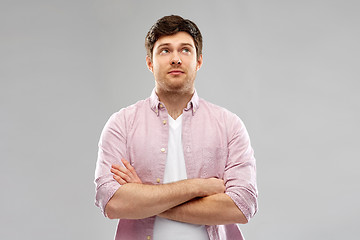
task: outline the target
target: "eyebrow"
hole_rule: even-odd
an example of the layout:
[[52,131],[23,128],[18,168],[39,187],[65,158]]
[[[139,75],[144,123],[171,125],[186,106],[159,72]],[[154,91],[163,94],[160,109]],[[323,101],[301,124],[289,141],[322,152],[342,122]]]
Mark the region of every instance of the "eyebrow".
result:
[[[192,48],[194,48],[194,46],[192,44],[188,43],[182,43],[179,45],[184,46],[188,46]],[[157,48],[165,47],[171,45],[170,43],[162,43],[164,44],[160,44]]]

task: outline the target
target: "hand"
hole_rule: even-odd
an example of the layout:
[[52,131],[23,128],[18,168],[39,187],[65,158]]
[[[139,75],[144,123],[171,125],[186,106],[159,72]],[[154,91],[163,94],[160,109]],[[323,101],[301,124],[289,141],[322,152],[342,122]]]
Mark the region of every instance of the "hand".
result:
[[120,165],[115,165],[117,164],[112,165],[111,172],[114,174],[113,177],[119,184],[123,185],[127,183],[142,183],[141,179],[138,176],[135,170],[130,164],[129,162],[124,159],[121,159],[121,160],[124,165],[124,167],[123,167]]
[[201,191],[204,197],[205,196],[209,196],[214,194],[223,193],[225,192],[226,188],[223,180],[221,179],[214,178],[210,178],[208,179],[201,179]]

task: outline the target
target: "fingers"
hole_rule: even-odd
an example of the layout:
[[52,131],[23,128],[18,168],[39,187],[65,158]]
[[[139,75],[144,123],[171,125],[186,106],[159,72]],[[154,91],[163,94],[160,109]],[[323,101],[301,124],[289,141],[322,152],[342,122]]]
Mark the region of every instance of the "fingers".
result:
[[211,195],[219,193],[224,193],[226,190],[226,188],[223,180],[221,179],[214,178],[210,178],[208,179],[202,179],[203,181],[202,187],[205,195]]
[[129,162],[124,159],[121,159],[121,160],[125,167],[131,171],[134,170],[134,169]]
[[[125,167],[116,164],[112,165],[112,169],[115,172],[111,171],[116,174],[116,173],[120,172],[127,175],[130,178],[124,180],[129,180],[133,178],[134,178],[133,173],[134,170],[132,166],[124,159],[122,159],[122,161]],[[122,177],[121,175],[120,177]]]
[[131,172],[127,169],[123,167],[119,166],[114,166],[111,168],[111,172],[120,176],[120,174],[124,174],[128,176],[131,179],[133,176]]
[[123,180],[123,179],[116,175],[113,175],[113,178],[121,185],[123,185],[127,183],[127,182]]
[[133,183],[142,183],[135,170],[131,165],[129,162],[124,159],[121,159],[121,160],[124,165],[124,167],[116,164],[112,165],[111,171],[114,175],[114,179],[120,184]]
[[111,171],[114,175],[115,176],[119,177],[128,183],[129,182],[131,182],[131,176],[128,175],[128,171],[126,169],[122,168],[121,167],[118,171],[118,169],[112,168]]
[[129,170],[131,174],[131,179],[134,181],[132,182],[138,183],[142,183],[136,172],[134,167],[127,161],[125,159],[121,159],[121,160],[125,167]]

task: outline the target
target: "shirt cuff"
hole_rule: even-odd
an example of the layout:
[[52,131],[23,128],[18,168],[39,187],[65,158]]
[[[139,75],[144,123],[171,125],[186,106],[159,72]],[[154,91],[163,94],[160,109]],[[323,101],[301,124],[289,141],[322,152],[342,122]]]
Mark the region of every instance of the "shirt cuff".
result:
[[115,181],[111,181],[102,185],[97,189],[96,194],[95,205],[99,207],[106,218],[105,208],[107,204],[112,197],[119,188],[121,185]]
[[231,192],[226,192],[227,195],[233,200],[235,204],[240,210],[243,213],[247,220],[249,222],[252,216],[253,217],[254,216],[257,210],[257,199],[249,193],[245,189],[241,189],[239,193]]

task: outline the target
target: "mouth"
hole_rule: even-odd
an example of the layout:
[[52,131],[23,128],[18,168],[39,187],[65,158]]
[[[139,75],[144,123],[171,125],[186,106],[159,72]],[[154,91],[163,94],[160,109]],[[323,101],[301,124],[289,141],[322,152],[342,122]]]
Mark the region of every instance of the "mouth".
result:
[[175,69],[176,70],[172,70],[168,72],[168,74],[173,75],[179,75],[184,73],[184,71]]

